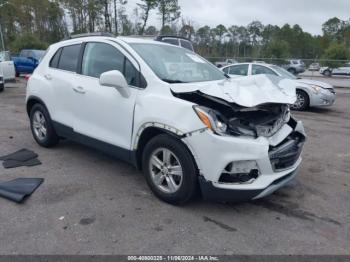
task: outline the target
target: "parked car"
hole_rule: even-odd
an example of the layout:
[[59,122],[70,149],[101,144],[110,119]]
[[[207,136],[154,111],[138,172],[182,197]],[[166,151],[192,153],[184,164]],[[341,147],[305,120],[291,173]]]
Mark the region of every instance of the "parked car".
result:
[[289,88],[291,81],[270,76],[256,76],[243,80],[230,79],[221,71],[201,57],[186,49],[159,42],[125,37],[81,37],[51,45],[41,62],[28,81],[27,87],[26,104],[33,136],[37,143],[44,147],[56,146],[62,136],[109,153],[143,170],[147,182],[154,194],[164,201],[174,204],[181,204],[190,200],[195,194],[198,183],[204,198],[215,200],[240,201],[265,197],[295,178],[301,161],[300,157],[305,139],[305,134],[302,123],[290,116],[289,105],[296,101],[295,90]]
[[225,61],[219,62],[215,62],[215,66],[218,66],[216,67],[221,68],[225,66],[238,63],[237,60],[233,59],[226,59]]
[[337,75],[350,76],[350,63],[346,63],[342,66],[337,68],[323,67],[320,69],[320,73],[328,77],[331,77],[333,75]]
[[173,36],[169,35],[170,36],[164,35],[159,35],[161,36],[157,36],[155,40],[158,41],[163,42],[174,45],[183,47],[193,52],[194,52],[194,48],[192,43],[190,39],[182,37],[177,36]]
[[309,71],[319,71],[320,69],[321,68],[319,63],[312,63],[309,67]]
[[335,103],[336,97],[336,93],[334,87],[324,82],[306,79],[300,79],[295,76],[284,69],[275,65],[251,63],[244,63],[226,67],[222,69],[225,73],[234,78],[238,77],[256,75],[263,74],[272,75],[284,78],[289,79],[295,82],[297,97],[297,101],[292,107],[292,109],[299,110],[305,110],[311,107],[320,107],[331,106]]
[[41,59],[45,53],[45,50],[30,50],[26,49],[21,51],[19,56],[17,57],[12,57],[15,67],[16,76],[17,78],[20,74],[27,73],[32,73],[38,65]]
[[1,53],[0,51],[0,67],[2,71],[3,75],[3,78],[4,82],[13,81],[15,80],[15,69],[14,62],[10,60],[10,52],[6,51],[2,51]]
[[302,60],[298,60],[292,59],[294,60],[288,60],[286,64],[282,65],[283,68],[294,75],[296,75],[305,72],[305,65],[303,61]]

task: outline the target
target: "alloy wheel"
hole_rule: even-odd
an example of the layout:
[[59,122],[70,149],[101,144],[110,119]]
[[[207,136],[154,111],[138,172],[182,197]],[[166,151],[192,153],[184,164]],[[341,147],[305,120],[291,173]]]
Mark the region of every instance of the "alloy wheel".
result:
[[38,111],[37,110],[34,114],[33,119],[33,128],[35,135],[39,140],[43,140],[46,138],[47,134],[47,130],[46,121],[44,116],[42,112]]
[[178,159],[174,153],[168,149],[164,148],[160,148],[153,152],[150,159],[149,167],[152,181],[157,188],[166,193],[172,194],[178,191],[183,181],[183,169]]

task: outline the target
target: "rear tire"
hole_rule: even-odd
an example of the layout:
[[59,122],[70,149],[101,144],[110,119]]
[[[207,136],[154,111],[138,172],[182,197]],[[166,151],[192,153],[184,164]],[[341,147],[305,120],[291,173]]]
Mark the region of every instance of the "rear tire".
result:
[[175,205],[180,205],[189,202],[196,194],[198,186],[198,172],[192,156],[186,146],[179,140],[167,134],[163,134],[157,136],[150,140],[143,151],[142,168],[148,184],[155,195],[160,199],[168,203]]
[[1,84],[0,87],[0,92],[3,92],[4,90],[4,84]]
[[308,94],[305,92],[301,90],[297,90],[296,92],[297,96],[297,100],[295,104],[292,107],[293,110],[300,111],[304,111],[308,109],[309,107],[310,100]]
[[30,123],[33,136],[36,141],[39,145],[43,147],[50,148],[55,146],[59,143],[59,138],[56,133],[53,126],[52,121],[49,114],[47,110],[43,105],[39,104],[35,104],[32,108],[30,112]]

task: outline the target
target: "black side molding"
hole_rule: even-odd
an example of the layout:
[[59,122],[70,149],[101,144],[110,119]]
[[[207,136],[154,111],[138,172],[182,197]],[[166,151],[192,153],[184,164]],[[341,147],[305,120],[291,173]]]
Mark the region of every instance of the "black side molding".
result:
[[94,148],[111,156],[136,166],[136,152],[122,148],[84,135],[75,132],[73,128],[64,125],[57,122],[53,121],[53,123],[56,133],[60,136],[74,141],[92,148]]

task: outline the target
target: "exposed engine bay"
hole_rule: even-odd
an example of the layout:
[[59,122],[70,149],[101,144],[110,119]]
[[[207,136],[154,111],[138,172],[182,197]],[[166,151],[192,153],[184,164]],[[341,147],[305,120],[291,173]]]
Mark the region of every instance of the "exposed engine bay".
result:
[[200,110],[202,110],[211,116],[215,131],[216,131],[221,135],[225,135],[238,136],[242,135],[254,137],[261,137],[259,136],[268,137],[273,136],[282,126],[290,120],[290,112],[289,105],[285,104],[269,103],[253,107],[244,107],[234,103],[230,103],[222,99],[210,96],[201,92],[198,89],[197,91],[185,93],[172,93],[175,97],[198,104]]

